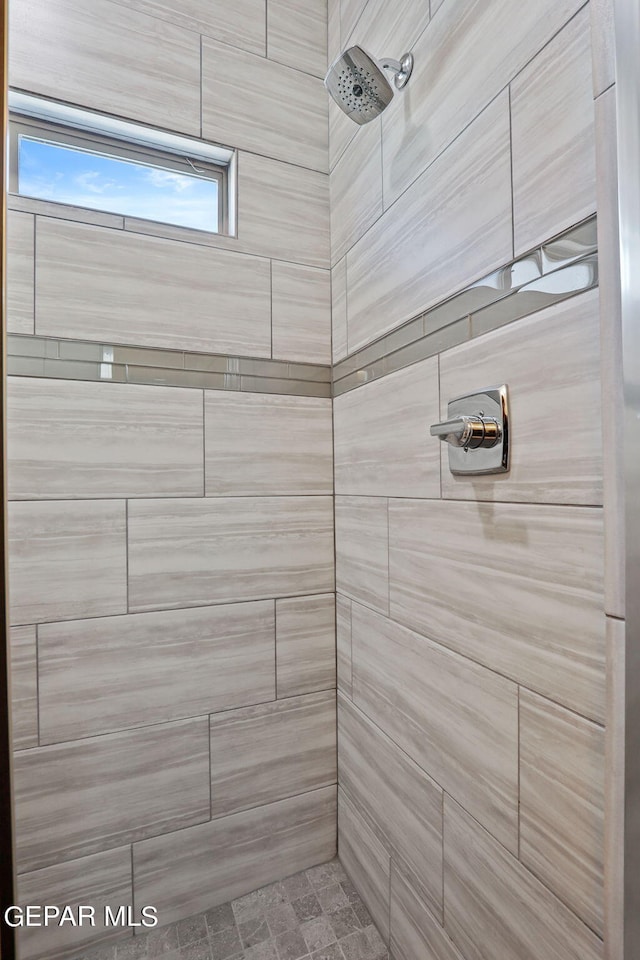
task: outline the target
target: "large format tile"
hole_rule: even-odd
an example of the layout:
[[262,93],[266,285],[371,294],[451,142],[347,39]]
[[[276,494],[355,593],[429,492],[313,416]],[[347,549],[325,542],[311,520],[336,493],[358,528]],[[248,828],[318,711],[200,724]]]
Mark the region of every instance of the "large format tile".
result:
[[603,838],[604,816],[605,736],[602,728],[522,688],[520,695],[520,772],[521,860],[593,929],[603,934]]
[[615,82],[615,42],[614,9],[610,0],[592,0],[590,4],[593,70],[593,94],[595,99]]
[[182,828],[208,819],[210,813],[207,717],[203,717],[19,752],[14,761],[17,862],[19,872],[25,872]]
[[188,29],[255,53],[264,55],[266,38],[265,19],[265,10],[266,0],[235,0],[232,4],[224,0],[115,0],[123,5],[153,16],[175,23]]
[[409,869],[424,900],[435,914],[442,915],[442,790],[407,755],[344,696],[338,696],[338,777],[341,788],[353,802],[359,812],[371,821],[377,835],[390,846],[394,863]]
[[321,398],[213,391],[205,391],[206,496],[286,496],[331,494],[333,490],[331,400]]
[[445,879],[446,927],[467,960],[488,960],[495,957],[514,958],[521,960],[603,960],[602,941],[538,880],[452,800],[445,796]]
[[276,600],[276,666],[278,699],[334,688],[336,684],[336,606],[334,594]]
[[78,905],[89,905],[94,908],[95,925],[72,926],[69,922],[62,925],[34,926],[18,931],[20,960],[48,960],[65,957],[74,958],[83,955],[84,950],[97,944],[130,937],[130,929],[105,925],[105,908],[109,906],[115,916],[121,906],[132,904],[131,848],[127,846],[23,874],[18,879],[16,902],[22,905],[56,905],[61,911],[69,905],[77,918]]
[[271,60],[204,38],[202,47],[203,137],[231,144],[238,148],[321,171],[328,171],[328,108],[326,91],[320,79]]
[[[486,476],[455,476],[449,471],[447,446],[432,438],[431,445],[442,450],[442,483],[444,497],[464,499],[585,504],[602,504],[602,461],[601,402],[598,292],[591,291],[448,351],[440,356],[441,418],[446,419],[448,401],[478,388],[504,383],[508,384],[511,421],[510,442],[511,446],[510,469],[507,474]],[[540,370],[545,370],[544,382],[540,377]]]
[[332,302],[331,306],[332,320],[332,359],[335,364],[347,355],[348,350],[347,337],[346,292],[346,257],[331,270],[331,286]]
[[[429,21],[429,0],[396,0],[392,5],[385,0],[368,0],[349,38],[349,45],[355,43],[361,45],[378,60],[388,56],[398,59],[412,48]],[[391,74],[387,73],[387,77],[391,82]]]
[[247,893],[260,886],[331,858],[335,851],[336,788],[332,786],[222,818],[191,828],[135,844],[133,848],[134,887],[137,903],[154,904],[166,922],[188,916]]
[[239,497],[198,500],[165,500],[131,501],[129,508],[129,574],[130,608],[137,611],[163,608],[197,606],[225,600],[245,600],[329,592],[334,590],[332,500],[328,497],[260,498]]
[[330,265],[329,179],[327,174],[242,151],[238,163],[238,248],[247,252],[280,260],[326,268]]
[[430,358],[337,397],[334,402],[335,484],[337,494],[376,496],[440,497],[440,451],[437,441],[429,443],[429,425],[439,421],[438,358]]
[[275,60],[307,73],[323,78],[327,68],[327,5],[323,3],[309,3],[304,0],[269,0],[267,7],[267,54],[270,59]]
[[626,721],[626,625],[624,621],[607,616],[607,710],[605,738],[604,857],[604,907],[606,936],[609,952],[606,960],[624,960],[625,912],[625,810],[626,785],[625,777]]
[[303,362],[329,365],[331,361],[331,280],[329,271],[295,264],[272,261],[272,353],[274,358]]
[[371,831],[343,791],[339,789],[338,800],[338,844],[340,860],[367,907],[384,940],[388,943],[389,933],[389,898],[390,858],[387,850]]
[[339,261],[354,244],[383,213],[382,198],[381,126],[378,120],[363,127],[354,138],[330,173],[332,263]]
[[202,438],[203,430],[202,396],[195,390],[124,384],[77,382],[63,380],[9,377],[8,383],[7,421],[9,498],[22,500],[152,496],[202,496],[204,483]]
[[415,501],[390,502],[390,601],[392,618],[595,720],[604,719],[604,627],[602,585],[602,518],[600,509],[541,505]]
[[448,792],[457,799],[508,848],[517,850],[518,762],[517,689],[514,683],[354,603],[352,611],[353,697],[355,704]]
[[335,501],[336,565],[336,588],[343,594],[387,614],[389,585],[388,574],[388,554],[389,548],[388,531],[387,500],[383,498],[347,497],[337,496]]
[[458,139],[375,224],[347,255],[347,302],[349,351],[360,347],[509,260],[512,252],[511,214],[511,186],[508,95],[504,93],[493,102]]
[[114,341],[140,345],[270,357],[270,267],[267,261],[190,244],[68,222],[45,219],[37,225],[36,331],[39,335]]
[[47,502],[14,502],[9,506],[10,594],[10,617],[13,624],[27,624],[44,621],[67,620],[124,613],[127,608],[127,584],[125,506],[124,501],[51,501]]
[[352,662],[351,639],[351,614],[352,600],[337,594],[336,599],[336,627],[337,667],[337,687],[351,697],[352,687]]
[[11,673],[11,711],[13,746],[16,750],[29,748],[38,745],[38,688],[36,626],[31,625],[11,628],[9,641]]
[[[397,198],[428,164],[444,150],[498,94],[583,4],[583,0],[543,0],[535,5],[523,5],[520,0],[447,0],[414,46],[415,66],[411,81],[401,95],[396,97],[383,116],[383,159],[385,175],[385,205]],[[464,151],[467,168],[481,191],[486,174],[479,172],[467,145]],[[489,56],[478,55],[480,51],[491,51]]]
[[592,91],[591,40],[589,11],[586,6],[521,73],[512,84],[512,134],[515,255],[523,252],[591,214],[596,206],[596,190],[594,114]]
[[406,880],[394,862],[391,869],[390,940],[390,947],[395,960],[440,960],[464,960],[442,927],[417,895],[411,883]]
[[221,817],[249,808],[257,807],[331,785],[336,782],[335,692],[328,691],[257,706],[228,711],[210,717],[212,817]]
[[105,0],[95,0],[89,5],[79,0],[52,0],[44,5],[35,0],[26,0],[11,7],[10,83],[14,87],[169,129],[200,136],[200,42],[197,34]]
[[7,263],[6,294],[7,332],[17,334],[34,334],[34,251],[35,219],[31,214],[11,211],[7,211],[7,247],[6,251]]
[[39,683],[41,742],[49,743],[153,723],[195,716],[275,699],[274,641],[274,601],[161,612],[40,625],[39,637]]

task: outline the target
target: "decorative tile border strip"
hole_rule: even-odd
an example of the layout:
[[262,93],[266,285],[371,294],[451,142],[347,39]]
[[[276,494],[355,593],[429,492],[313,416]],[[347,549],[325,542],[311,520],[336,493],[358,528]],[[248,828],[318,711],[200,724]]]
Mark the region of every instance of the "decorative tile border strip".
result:
[[8,335],[7,340],[7,375],[150,385],[293,395],[331,398],[331,366],[306,364],[276,360],[188,352],[19,335]]
[[478,281],[454,296],[404,324],[336,364],[333,369],[333,395],[337,396],[431,356],[597,286],[598,280],[596,216],[594,216]]

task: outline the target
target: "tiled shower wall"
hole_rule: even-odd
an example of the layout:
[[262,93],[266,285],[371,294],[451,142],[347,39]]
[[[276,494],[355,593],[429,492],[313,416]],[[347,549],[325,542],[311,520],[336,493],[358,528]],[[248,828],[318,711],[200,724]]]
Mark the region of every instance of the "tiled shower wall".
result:
[[[595,960],[604,956],[605,627],[599,299],[592,290],[507,325],[499,310],[485,309],[482,330],[469,317],[455,325],[455,340],[443,329],[440,353],[337,396],[334,401],[339,719],[339,854],[397,960],[477,960],[498,957],[534,960]],[[600,112],[611,82],[605,4],[568,0],[524,4],[517,0],[441,0],[428,3],[332,0],[329,15],[329,57],[356,41],[379,57],[415,53],[415,72],[408,86],[377,121],[357,129],[330,104],[331,207],[334,363],[596,211],[594,99]],[[448,400],[501,383],[509,384],[513,465],[508,476],[456,478],[449,472],[446,446],[429,436],[429,425],[446,417]]]
[[[55,367],[59,380],[46,375],[9,378],[10,566],[15,705],[15,798],[20,901],[32,903],[154,904],[165,924],[332,857],[335,851],[335,627],[331,400],[327,397],[265,394],[151,384],[83,381],[85,367],[70,360]],[[56,204],[10,199],[9,332],[23,335],[22,353],[64,341],[70,358],[74,340],[111,344],[127,363],[125,344],[147,349],[146,363],[160,368],[177,364],[175,351],[224,354],[326,366],[330,363],[329,203],[326,99],[321,80],[326,65],[326,15],[323,3],[113,0],[12,0],[10,45],[12,87],[238,148],[239,238],[202,234]],[[28,930],[22,945],[22,957],[75,956],[104,929]]]

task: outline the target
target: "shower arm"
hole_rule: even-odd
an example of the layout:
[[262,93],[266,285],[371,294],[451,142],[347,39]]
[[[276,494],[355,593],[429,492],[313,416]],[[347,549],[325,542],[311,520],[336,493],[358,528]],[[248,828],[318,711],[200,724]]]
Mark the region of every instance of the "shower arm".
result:
[[400,61],[390,58],[383,58],[378,61],[380,68],[388,70],[394,74],[394,83],[397,89],[402,89],[408,81],[412,71],[414,59],[412,53],[408,53],[403,55]]

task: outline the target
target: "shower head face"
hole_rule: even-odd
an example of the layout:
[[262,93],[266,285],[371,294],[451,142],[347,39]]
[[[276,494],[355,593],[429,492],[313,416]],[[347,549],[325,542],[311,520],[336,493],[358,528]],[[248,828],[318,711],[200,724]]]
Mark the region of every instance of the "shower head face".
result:
[[360,46],[353,46],[343,53],[331,66],[324,81],[327,89],[338,106],[353,120],[359,124],[364,124],[376,118],[392,100],[394,93],[393,88],[376,62]]

